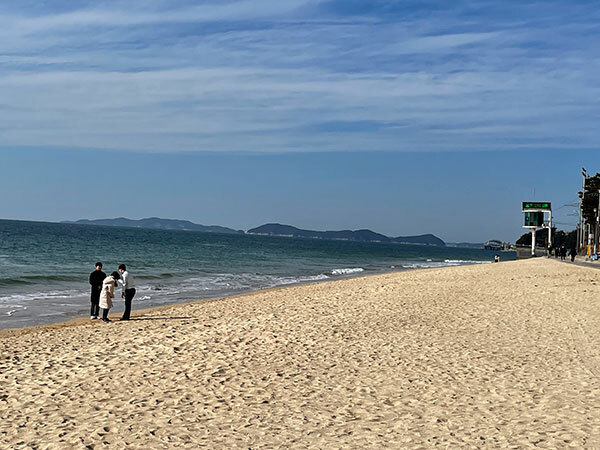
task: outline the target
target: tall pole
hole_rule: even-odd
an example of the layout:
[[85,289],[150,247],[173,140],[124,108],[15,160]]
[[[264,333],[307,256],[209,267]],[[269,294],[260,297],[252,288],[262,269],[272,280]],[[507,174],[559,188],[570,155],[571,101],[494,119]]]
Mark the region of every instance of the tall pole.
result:
[[[582,194],[580,198],[580,249],[585,247],[586,238],[587,232],[587,228],[583,214],[583,203],[585,196],[585,187],[587,176],[587,172],[585,168],[582,168],[583,183],[582,186]],[[587,255],[587,250],[586,253]]]
[[598,206],[597,210],[595,232],[594,241],[595,253],[599,252],[598,251],[599,237],[600,232],[599,228],[600,220],[600,188],[598,191]]
[[551,247],[552,245],[552,234],[551,236],[552,230],[552,213],[553,212],[549,211],[549,220],[548,227],[549,225],[548,232],[548,247]]
[[534,257],[535,255],[536,235],[536,227],[533,227],[532,230],[532,239],[531,256]]
[[595,253],[596,228],[596,224],[597,208],[593,208],[593,214],[594,222],[590,222],[589,228],[590,240],[589,244],[592,251],[592,254]]
[[582,246],[581,245],[582,225],[581,207],[582,201],[580,197],[579,199],[578,222],[577,231],[577,241],[576,246],[577,254],[579,254],[581,250]]

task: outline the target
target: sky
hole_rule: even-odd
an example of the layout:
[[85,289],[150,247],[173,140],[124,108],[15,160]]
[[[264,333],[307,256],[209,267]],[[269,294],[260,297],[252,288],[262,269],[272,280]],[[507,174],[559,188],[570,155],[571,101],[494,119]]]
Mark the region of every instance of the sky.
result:
[[368,228],[393,236],[432,232],[447,241],[515,240],[522,232],[520,201],[552,201],[564,229],[575,226],[572,208],[581,184],[581,166],[593,173],[600,170],[598,146],[600,110],[600,6],[595,1],[582,1],[290,0],[141,0],[135,1],[25,0],[0,3],[0,218],[55,221],[85,218],[160,216],[245,229],[272,221],[314,229]]

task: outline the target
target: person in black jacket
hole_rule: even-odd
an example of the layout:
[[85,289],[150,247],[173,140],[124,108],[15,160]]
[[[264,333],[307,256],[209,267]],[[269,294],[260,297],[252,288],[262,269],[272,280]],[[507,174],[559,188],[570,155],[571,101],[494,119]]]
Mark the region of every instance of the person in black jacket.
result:
[[91,319],[94,320],[99,318],[99,308],[100,294],[102,289],[102,285],[106,275],[102,270],[103,266],[101,262],[96,262],[96,269],[91,273],[89,278],[89,282],[91,286]]

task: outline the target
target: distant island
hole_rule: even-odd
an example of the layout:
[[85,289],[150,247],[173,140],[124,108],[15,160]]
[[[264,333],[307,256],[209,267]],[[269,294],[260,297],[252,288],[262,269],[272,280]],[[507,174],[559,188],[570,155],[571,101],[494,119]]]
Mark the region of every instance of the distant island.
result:
[[248,230],[246,234],[256,235],[279,236],[284,237],[317,239],[330,240],[342,240],[364,242],[373,242],[396,243],[441,246],[445,246],[445,242],[432,234],[427,234],[415,236],[409,236],[389,237],[372,231],[367,229],[353,231],[349,230],[335,231],[320,231],[304,230],[288,225],[284,225],[275,223],[267,224]]
[[273,223],[267,224],[251,229],[246,232],[216,225],[209,226],[197,224],[187,220],[165,219],[154,217],[135,220],[121,217],[112,219],[83,219],[75,221],[64,221],[60,223],[86,225],[124,227],[165,230],[193,231],[232,234],[242,234],[272,236],[328,240],[342,240],[360,242],[376,242],[410,244],[441,246],[446,246],[445,242],[432,234],[427,234],[415,236],[409,236],[389,237],[366,229],[354,231],[350,230],[334,231],[314,231],[301,229],[288,225]]
[[167,230],[196,231],[205,232],[235,234],[243,234],[243,231],[215,225],[207,226],[194,223],[186,220],[164,219],[154,217],[135,220],[121,217],[113,219],[99,219],[93,220],[83,219],[75,221],[64,221],[60,223],[65,223],[85,225],[96,225],[141,228]]

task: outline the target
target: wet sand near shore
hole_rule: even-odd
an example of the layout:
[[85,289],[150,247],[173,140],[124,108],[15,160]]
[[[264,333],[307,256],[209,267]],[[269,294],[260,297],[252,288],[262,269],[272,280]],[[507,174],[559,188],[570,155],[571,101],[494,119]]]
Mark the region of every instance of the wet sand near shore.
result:
[[226,298],[133,312],[135,321],[104,323],[81,319],[61,324],[0,332],[0,440],[9,448],[333,448],[420,448],[438,445],[454,447],[600,447],[600,271],[540,258],[494,264],[408,271],[274,289]]

